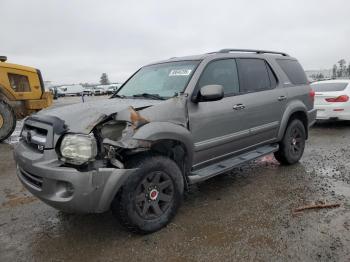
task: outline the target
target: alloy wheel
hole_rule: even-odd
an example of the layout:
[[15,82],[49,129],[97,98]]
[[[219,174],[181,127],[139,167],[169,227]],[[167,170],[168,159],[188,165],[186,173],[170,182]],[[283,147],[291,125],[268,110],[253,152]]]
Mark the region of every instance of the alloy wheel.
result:
[[291,130],[290,135],[290,153],[295,156],[297,156],[301,153],[303,146],[303,136],[302,131],[297,127],[295,127]]
[[136,189],[134,199],[137,211],[140,216],[145,219],[154,219],[159,217],[164,214],[171,204],[173,200],[174,196],[174,185],[172,180],[168,174],[162,171],[157,171],[149,174],[140,182]]

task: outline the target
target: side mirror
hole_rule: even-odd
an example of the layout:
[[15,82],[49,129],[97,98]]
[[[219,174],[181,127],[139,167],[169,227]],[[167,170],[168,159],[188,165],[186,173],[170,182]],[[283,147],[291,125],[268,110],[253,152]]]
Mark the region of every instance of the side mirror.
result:
[[214,101],[221,100],[224,96],[224,90],[222,85],[207,85],[202,87],[201,87],[199,91],[199,101]]

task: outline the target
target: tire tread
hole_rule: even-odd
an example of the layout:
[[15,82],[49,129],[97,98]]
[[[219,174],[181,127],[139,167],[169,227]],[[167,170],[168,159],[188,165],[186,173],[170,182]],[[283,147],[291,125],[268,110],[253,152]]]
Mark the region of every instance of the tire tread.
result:
[[[2,107],[5,107],[9,112],[12,119],[12,125],[9,132],[1,137],[0,135],[0,142],[1,142],[8,138],[12,134],[15,129],[16,125],[16,115],[13,108],[6,102],[2,100],[0,100],[0,111]],[[5,119],[3,115],[4,124],[5,126],[6,120],[8,121],[9,119]]]
[[[137,173],[130,176],[113,201],[111,206],[112,212],[119,222],[124,227],[129,231],[133,233],[144,234],[151,233],[159,229],[164,226],[174,217],[179,206],[180,206],[181,200],[172,209],[169,214],[169,220],[167,223],[163,223],[160,227],[155,230],[145,230],[135,223],[133,221],[128,211],[128,204],[129,200],[127,196],[128,193],[126,187],[127,183],[135,183],[139,178],[136,176],[140,174]],[[175,162],[168,158],[161,156],[152,156],[147,154],[143,154],[134,157],[125,165],[129,168],[139,168],[141,169],[146,166],[155,165],[160,162],[166,162],[167,165],[171,166],[170,170],[178,169],[174,173],[182,174]],[[180,188],[180,194],[182,198],[183,192],[183,180],[182,175],[178,178],[182,180],[182,188]]]

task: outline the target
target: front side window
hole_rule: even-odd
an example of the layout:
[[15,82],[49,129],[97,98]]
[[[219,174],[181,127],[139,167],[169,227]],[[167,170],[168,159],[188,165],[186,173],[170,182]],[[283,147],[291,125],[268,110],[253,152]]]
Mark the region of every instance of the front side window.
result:
[[223,85],[225,95],[230,94],[234,94],[239,92],[239,84],[237,70],[236,63],[234,59],[225,59],[223,60],[219,60],[211,62],[207,66],[204,70],[199,80],[198,84],[199,88],[200,88],[206,85]]
[[15,92],[29,92],[31,91],[29,81],[27,76],[17,74],[9,73],[8,76],[11,87]]
[[273,73],[269,67],[264,60],[260,59],[245,58],[243,59],[237,59],[238,68],[241,87],[240,92],[243,93],[255,92],[272,89],[272,88],[276,87],[276,79]]
[[120,96],[132,97],[142,94],[150,94],[159,96],[165,98],[169,98],[179,93],[184,91],[197,66],[200,61],[182,61],[178,62],[171,62],[147,66],[140,69],[132,78],[127,81],[117,94]]

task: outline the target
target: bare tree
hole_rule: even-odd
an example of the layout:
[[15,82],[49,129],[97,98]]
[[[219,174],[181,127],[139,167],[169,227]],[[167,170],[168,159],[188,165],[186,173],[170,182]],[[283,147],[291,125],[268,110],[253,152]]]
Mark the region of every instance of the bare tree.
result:
[[337,66],[335,63],[333,66],[332,73],[332,77],[333,79],[337,78],[337,70],[338,72]]
[[106,85],[110,84],[110,82],[108,78],[108,75],[105,73],[103,73],[100,78],[100,84],[102,85]]
[[346,63],[345,59],[342,59],[338,61],[339,67],[338,73],[338,77],[344,77],[345,75],[346,67]]

